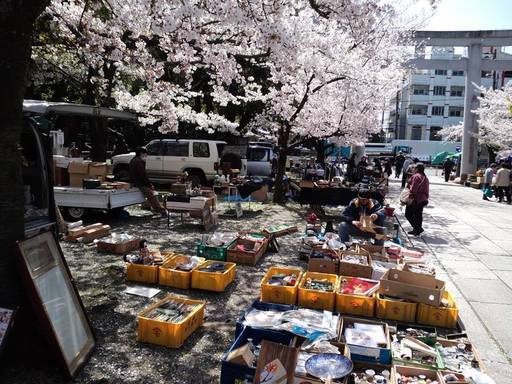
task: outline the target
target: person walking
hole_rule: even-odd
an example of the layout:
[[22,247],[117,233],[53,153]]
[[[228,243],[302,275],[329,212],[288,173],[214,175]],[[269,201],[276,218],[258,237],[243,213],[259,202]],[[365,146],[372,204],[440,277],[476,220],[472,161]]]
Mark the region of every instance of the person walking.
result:
[[443,167],[445,182],[448,182],[452,171],[455,164],[451,158],[446,158],[443,164]]
[[494,162],[485,170],[484,177],[483,200],[489,201],[489,197],[491,197],[492,196],[487,196],[487,190],[488,190],[493,187],[492,186],[492,180],[496,171],[497,166]]
[[496,174],[496,184],[498,201],[503,203],[504,196],[506,196],[508,205],[512,203],[511,199],[510,186],[510,174],[511,176],[510,167],[508,164],[502,164],[500,168]]
[[157,211],[163,216],[167,217],[167,211],[160,203],[156,197],[154,187],[147,177],[146,170],[146,161],[148,153],[145,147],[140,147],[135,150],[135,157],[129,162],[129,169],[130,181],[133,186],[139,188],[140,190],[147,199],[153,209]]
[[403,153],[401,152],[399,152],[395,159],[395,178],[399,178],[402,172],[402,170],[404,163],[406,159]]
[[348,181],[352,182],[355,180],[356,166],[356,160],[355,162],[356,157],[356,153],[352,153],[348,161],[347,166],[346,173]]
[[418,162],[415,167],[415,173],[410,178],[408,182],[408,187],[410,191],[409,201],[406,207],[405,215],[413,229],[407,233],[416,236],[420,235],[425,230],[422,228],[423,216],[423,208],[428,204],[429,194],[429,178],[424,174],[425,167],[423,163]]

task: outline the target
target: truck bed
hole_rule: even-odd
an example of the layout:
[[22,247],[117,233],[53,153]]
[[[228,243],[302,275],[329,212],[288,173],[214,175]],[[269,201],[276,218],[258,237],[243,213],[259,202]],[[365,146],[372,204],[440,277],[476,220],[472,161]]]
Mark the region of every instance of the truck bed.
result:
[[72,187],[54,187],[54,194],[56,205],[62,207],[73,207],[95,209],[113,209],[143,203],[145,200],[143,193],[137,188],[123,189],[112,189],[108,190],[98,189],[87,189]]

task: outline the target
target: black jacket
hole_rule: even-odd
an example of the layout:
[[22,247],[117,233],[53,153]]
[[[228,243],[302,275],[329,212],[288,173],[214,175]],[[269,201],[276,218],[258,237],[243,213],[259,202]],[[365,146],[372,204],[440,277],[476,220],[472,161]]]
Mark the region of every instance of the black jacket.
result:
[[138,187],[153,187],[147,176],[145,168],[146,164],[141,158],[136,156],[130,161],[129,165],[129,169],[130,181],[133,186]]

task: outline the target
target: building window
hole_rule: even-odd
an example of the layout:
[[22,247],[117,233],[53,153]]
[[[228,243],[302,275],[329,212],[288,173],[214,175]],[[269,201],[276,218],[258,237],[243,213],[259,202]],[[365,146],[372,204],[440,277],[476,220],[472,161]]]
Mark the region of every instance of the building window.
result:
[[432,116],[443,116],[444,114],[444,107],[442,106],[433,106],[432,109]]
[[464,76],[464,71],[460,70],[453,70],[452,72],[452,76]]
[[425,105],[411,105],[411,114],[414,115],[426,115],[427,113],[427,106]]
[[412,126],[411,131],[411,140],[421,140],[422,130],[422,126]]
[[490,71],[481,71],[481,77],[484,78],[488,78],[492,77],[492,72]]
[[453,97],[463,97],[464,95],[464,87],[452,87],[450,91],[450,96]]
[[447,75],[447,70],[441,69],[436,69],[434,73],[435,75],[439,75],[443,76]]
[[428,94],[428,89],[422,88],[414,88],[413,90],[413,94],[416,95],[424,95]]
[[464,114],[464,108],[462,107],[450,107],[449,110],[449,116],[452,117],[462,117]]
[[439,132],[442,128],[438,126],[432,126],[430,129],[430,133],[429,140],[432,141],[440,141],[442,140],[442,136],[439,133]]
[[444,86],[434,86],[433,93],[435,95],[440,95],[444,96],[446,91],[446,87]]

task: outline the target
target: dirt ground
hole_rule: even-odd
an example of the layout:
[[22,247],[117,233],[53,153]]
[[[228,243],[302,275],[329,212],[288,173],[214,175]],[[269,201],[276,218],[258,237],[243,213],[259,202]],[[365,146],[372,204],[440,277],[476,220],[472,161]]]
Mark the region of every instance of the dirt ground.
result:
[[[72,383],[195,383],[215,383],[219,381],[221,358],[234,339],[235,321],[259,294],[260,281],[267,269],[273,265],[292,266],[297,265],[306,266],[299,258],[300,234],[296,233],[279,238],[280,253],[267,253],[255,267],[237,266],[236,281],[221,294],[195,290],[181,290],[160,286],[161,292],[151,300],[122,293],[126,287],[138,284],[125,281],[125,269],[121,256],[99,253],[94,246],[61,242],[64,253],[92,324],[97,338],[97,346],[88,362]],[[169,293],[207,301],[205,324],[192,334],[181,348],[174,349],[136,342],[136,316],[146,307]],[[166,219],[153,217],[149,212],[136,208],[130,208],[130,219],[121,220],[102,215],[89,218],[89,222],[101,221],[110,224],[113,232],[124,232],[147,238],[150,248],[168,249],[189,255],[195,255],[195,245],[205,231],[191,221],[182,225],[177,217],[172,219],[172,229],[167,229]],[[259,229],[266,225],[281,223],[297,225],[303,231],[307,209],[296,204],[284,206],[251,203],[252,212],[247,212],[248,205],[244,202],[244,217],[237,219],[220,215],[220,224],[215,230],[230,232],[248,229]],[[0,383],[36,383],[40,384],[65,382],[60,374],[48,366],[30,365],[6,367],[0,377]],[[333,209],[328,213],[339,216],[340,209]],[[220,203],[220,213],[226,208],[226,203]]]

